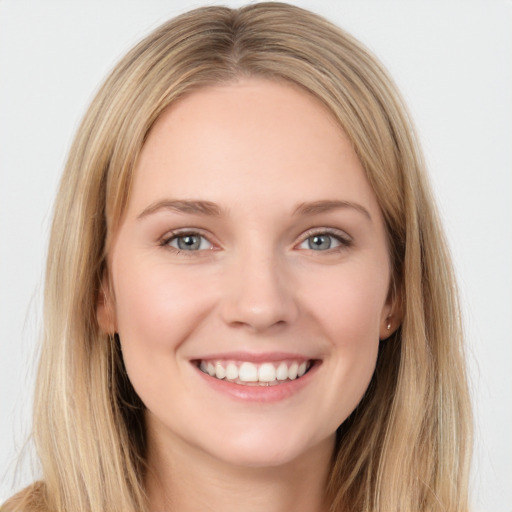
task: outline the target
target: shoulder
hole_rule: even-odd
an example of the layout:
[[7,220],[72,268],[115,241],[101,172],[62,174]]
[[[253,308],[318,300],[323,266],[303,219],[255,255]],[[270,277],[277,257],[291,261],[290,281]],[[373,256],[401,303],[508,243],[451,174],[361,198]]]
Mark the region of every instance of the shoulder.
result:
[[46,485],[42,482],[35,482],[10,498],[0,506],[0,512],[48,512],[48,509],[46,505]]

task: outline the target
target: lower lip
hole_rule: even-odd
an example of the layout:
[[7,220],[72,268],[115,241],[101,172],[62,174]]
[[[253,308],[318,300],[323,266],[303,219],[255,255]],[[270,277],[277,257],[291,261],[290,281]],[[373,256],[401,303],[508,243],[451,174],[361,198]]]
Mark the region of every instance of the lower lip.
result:
[[291,397],[308,385],[320,365],[318,361],[303,376],[294,380],[271,386],[247,385],[242,385],[212,377],[196,367],[197,372],[207,385],[216,391],[227,395],[237,400],[245,402],[250,402],[269,403],[281,401]]

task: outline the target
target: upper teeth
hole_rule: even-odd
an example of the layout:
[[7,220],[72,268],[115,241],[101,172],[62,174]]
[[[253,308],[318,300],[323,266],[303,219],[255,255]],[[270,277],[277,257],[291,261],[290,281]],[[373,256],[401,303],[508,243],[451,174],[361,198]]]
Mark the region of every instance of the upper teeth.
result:
[[239,363],[232,361],[201,361],[199,366],[202,371],[218,379],[225,379],[231,381],[237,381],[243,383],[278,383],[277,381],[293,380],[304,375],[310,365],[306,361],[300,362],[296,361],[273,363],[267,362],[260,364],[255,364],[247,361]]

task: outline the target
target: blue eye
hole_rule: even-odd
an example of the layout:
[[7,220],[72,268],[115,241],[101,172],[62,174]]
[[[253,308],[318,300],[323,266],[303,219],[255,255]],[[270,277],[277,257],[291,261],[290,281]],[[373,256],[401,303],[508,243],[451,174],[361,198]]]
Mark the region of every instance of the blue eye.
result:
[[165,244],[181,251],[195,251],[211,249],[213,247],[211,243],[203,236],[196,233],[184,233],[182,234],[177,234],[168,239]]
[[315,235],[307,238],[308,248],[314,250],[325,250],[330,249],[333,243],[333,238],[329,235],[322,234],[324,235]]
[[350,245],[350,240],[344,238],[340,235],[336,235],[324,232],[320,232],[311,235],[304,239],[298,247],[302,249],[317,251],[326,251],[343,247],[346,247]]

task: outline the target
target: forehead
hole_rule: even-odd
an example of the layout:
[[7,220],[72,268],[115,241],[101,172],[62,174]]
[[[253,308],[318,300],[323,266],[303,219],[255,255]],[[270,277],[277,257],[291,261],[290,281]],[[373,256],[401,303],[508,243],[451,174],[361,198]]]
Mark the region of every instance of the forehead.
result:
[[355,199],[349,195],[376,207],[376,202],[360,162],[348,138],[333,116],[319,100],[299,87],[291,84],[251,78],[232,83],[203,88],[179,100],[164,112],[153,127],[139,157],[136,168],[131,203],[140,209],[148,201],[163,193],[181,198],[195,198],[199,194],[207,193],[209,200],[222,202],[232,200],[239,203],[273,197],[276,203],[291,201],[297,202],[324,199],[329,195],[333,199]]

